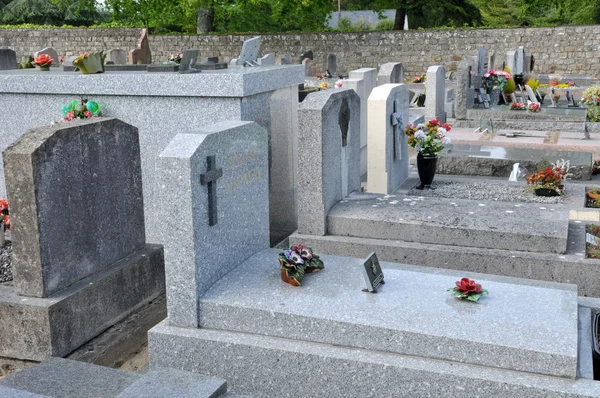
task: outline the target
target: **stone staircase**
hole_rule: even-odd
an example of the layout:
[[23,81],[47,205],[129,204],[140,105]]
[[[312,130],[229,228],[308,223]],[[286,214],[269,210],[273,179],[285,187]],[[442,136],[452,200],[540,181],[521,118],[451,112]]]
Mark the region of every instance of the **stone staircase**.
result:
[[4,379],[0,380],[0,397],[5,398],[146,398],[212,398],[221,397],[234,398],[242,396],[227,392],[227,384],[225,380],[169,368],[155,368],[144,374],[133,373],[87,363],[59,358],[53,358],[36,366],[31,367]]

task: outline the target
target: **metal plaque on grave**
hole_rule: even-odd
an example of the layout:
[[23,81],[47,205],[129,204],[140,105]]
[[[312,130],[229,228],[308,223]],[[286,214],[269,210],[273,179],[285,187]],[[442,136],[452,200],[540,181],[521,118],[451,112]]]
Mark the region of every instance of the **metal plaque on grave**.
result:
[[365,292],[377,293],[377,290],[380,285],[385,283],[384,278],[383,272],[375,252],[372,252],[367,258],[361,265],[361,269],[367,285],[367,289],[364,289]]
[[223,168],[217,169],[216,166],[216,155],[207,156],[207,172],[200,174],[201,184],[207,186],[208,194],[208,202],[209,224],[211,226],[218,224],[217,201],[217,189],[216,184],[218,178],[222,177],[223,173]]

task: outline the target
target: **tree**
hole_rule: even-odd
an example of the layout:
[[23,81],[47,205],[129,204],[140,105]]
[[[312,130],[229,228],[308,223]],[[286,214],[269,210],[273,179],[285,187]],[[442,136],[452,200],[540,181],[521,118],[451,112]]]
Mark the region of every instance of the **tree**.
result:
[[14,0],[2,9],[2,14],[0,21],[6,24],[19,24],[30,23],[32,24],[63,25],[63,15],[58,8],[53,3],[48,0]]

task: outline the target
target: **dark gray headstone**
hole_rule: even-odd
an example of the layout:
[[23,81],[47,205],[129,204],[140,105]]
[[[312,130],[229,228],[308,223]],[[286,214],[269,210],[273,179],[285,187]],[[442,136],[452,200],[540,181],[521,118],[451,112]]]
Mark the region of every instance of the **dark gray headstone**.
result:
[[207,57],[205,61],[202,63],[209,64],[214,64],[219,62],[219,58],[217,57]]
[[486,59],[486,49],[484,48],[480,48],[478,52],[478,59],[477,74],[481,76],[485,75],[485,64],[487,60]]
[[337,75],[337,59],[335,54],[328,54],[327,63],[327,72],[328,70],[332,77],[336,77]]
[[90,275],[97,273],[145,246],[144,217],[138,129],[117,119],[100,118],[54,125],[29,131],[3,152],[8,200],[11,204],[14,282],[17,292],[22,295],[46,297]]
[[0,49],[0,70],[6,70],[17,69],[17,63],[16,54],[14,50],[8,49]]

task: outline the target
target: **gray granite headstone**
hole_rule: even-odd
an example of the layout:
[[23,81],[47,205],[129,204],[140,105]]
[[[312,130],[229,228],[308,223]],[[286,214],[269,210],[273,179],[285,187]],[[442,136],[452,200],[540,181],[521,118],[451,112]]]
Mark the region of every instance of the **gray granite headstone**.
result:
[[54,61],[51,66],[52,67],[58,67],[59,65],[59,58],[58,53],[52,48],[50,47],[42,49],[34,54],[34,58],[36,58],[41,55],[46,54],[51,57]]
[[298,106],[298,123],[299,127],[298,142],[298,230],[301,234],[326,235],[326,218],[330,208],[351,192],[360,190],[360,97],[351,89],[319,91],[310,95]]
[[258,36],[244,41],[242,47],[239,58],[237,58],[236,64],[240,66],[251,66],[256,65],[256,60],[260,50],[260,46],[261,38],[262,37]]
[[313,60],[309,59],[310,58],[305,58],[302,62],[305,68],[305,76],[310,77],[315,77],[317,72],[316,71],[316,66]]
[[514,74],[521,75],[525,73],[526,73],[526,61],[527,51],[525,47],[521,46],[518,49],[516,57],[516,69],[514,73]]
[[179,73],[187,73],[200,72],[195,69],[197,59],[200,53],[200,49],[190,49],[184,51],[182,57],[179,67]]
[[506,65],[509,69],[511,74],[517,74],[516,69],[517,71],[517,52],[515,51],[508,51],[506,54]]
[[144,219],[139,137],[138,129],[117,119],[102,118],[55,125],[32,130],[23,135],[3,152],[8,200],[11,206],[13,250],[14,284],[19,294],[40,297],[51,295],[87,276],[102,270],[145,246]]
[[337,76],[337,58],[335,54],[330,53],[329,55],[328,53],[327,64],[327,69],[333,78]]
[[[269,247],[269,209],[268,134],[266,130],[254,122],[226,121],[185,134],[176,135],[159,156],[158,178],[161,189],[159,194],[160,202],[169,205],[160,207],[158,216],[170,220],[170,227],[165,229],[159,242],[164,243],[167,290],[168,313],[171,324],[189,327],[198,327],[202,316],[198,302],[199,298],[217,281],[253,254]],[[210,218],[214,212],[216,219],[212,224]]]
[[6,70],[17,69],[17,65],[16,52],[11,49],[0,49],[0,70]]
[[106,57],[106,62],[110,61],[114,63],[112,64],[118,65],[127,64],[127,52],[123,49],[112,49],[107,52]]
[[495,51],[491,51],[488,55],[488,70],[494,70],[496,62],[495,61]]
[[390,62],[381,65],[377,78],[377,85],[381,85],[391,83],[395,84],[404,83],[404,70],[403,66],[401,62]]
[[433,119],[437,119],[442,123],[446,123],[445,100],[445,71],[444,66],[439,65],[429,67],[427,71],[427,79],[425,84],[426,88],[425,117],[428,120]]
[[480,48],[478,52],[478,56],[477,73],[479,75],[484,75],[486,72],[485,66],[486,58],[486,49],[484,48]]
[[267,54],[257,60],[258,65],[263,66],[275,65],[275,59],[273,55],[271,54]]
[[74,65],[73,63],[76,58],[78,58],[78,56],[69,56],[64,58],[62,65],[64,70],[65,67],[73,67],[74,70]]
[[525,89],[527,93],[527,95],[530,101],[535,103],[539,103],[539,102],[534,92],[529,85],[525,85]]
[[367,101],[372,91],[377,85],[377,68],[361,68],[349,72],[349,79],[363,79],[363,96],[360,96],[360,145],[361,149],[360,164],[361,175],[364,176],[367,171],[367,126],[368,122]]

